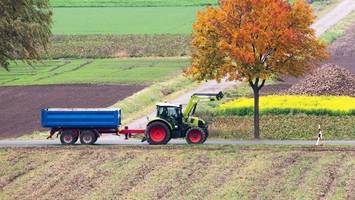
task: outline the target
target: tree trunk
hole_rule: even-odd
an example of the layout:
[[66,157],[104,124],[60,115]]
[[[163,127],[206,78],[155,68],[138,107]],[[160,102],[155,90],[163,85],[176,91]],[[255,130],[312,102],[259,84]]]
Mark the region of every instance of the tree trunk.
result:
[[260,126],[259,109],[259,90],[260,90],[258,86],[254,87],[253,86],[254,98],[254,137],[255,139],[259,139],[260,137]]

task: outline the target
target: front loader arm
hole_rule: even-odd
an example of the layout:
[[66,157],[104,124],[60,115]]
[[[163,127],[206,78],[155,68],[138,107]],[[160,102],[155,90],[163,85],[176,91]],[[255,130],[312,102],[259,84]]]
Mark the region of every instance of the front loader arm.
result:
[[222,92],[218,92],[220,93],[196,93],[192,95],[183,113],[185,119],[193,115],[196,109],[197,105],[200,101],[214,101],[222,99],[224,95]]

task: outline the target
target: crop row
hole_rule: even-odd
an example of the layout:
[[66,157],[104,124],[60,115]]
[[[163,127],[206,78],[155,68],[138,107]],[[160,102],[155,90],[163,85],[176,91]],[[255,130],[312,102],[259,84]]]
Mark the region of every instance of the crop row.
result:
[[52,37],[50,46],[47,53],[43,53],[43,58],[49,59],[66,58],[106,58],[129,57],[172,57],[185,56],[190,54],[190,47],[191,36],[183,35],[164,34],[162,35],[89,35],[67,36],[56,36]]
[[[355,115],[355,98],[351,97],[343,96],[339,97],[335,96],[261,96],[260,99],[260,114],[274,114],[278,115],[291,114],[297,114],[302,113],[314,115],[333,115],[337,116],[342,115]],[[224,103],[217,108],[216,111],[218,115],[235,115],[240,116],[253,115],[254,98],[240,98],[238,99]]]

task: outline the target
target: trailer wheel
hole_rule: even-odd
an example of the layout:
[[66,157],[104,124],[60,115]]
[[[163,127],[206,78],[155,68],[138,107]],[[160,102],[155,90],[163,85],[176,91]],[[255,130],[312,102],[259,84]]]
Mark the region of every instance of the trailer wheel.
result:
[[148,126],[146,131],[147,141],[150,145],[161,145],[166,144],[170,141],[171,135],[170,129],[167,126],[167,125],[162,122],[156,121],[158,122],[153,122],[150,124]]
[[90,130],[85,130],[80,133],[80,140],[81,144],[87,145],[91,145],[95,143],[97,140],[97,136],[95,132]]
[[65,131],[61,131],[60,138],[61,144],[66,145],[71,145],[75,144],[78,139],[78,135],[77,137],[73,130],[63,130]]
[[203,144],[207,139],[207,135],[205,131],[203,129],[199,128],[191,128],[187,131],[186,136],[186,140],[188,144]]

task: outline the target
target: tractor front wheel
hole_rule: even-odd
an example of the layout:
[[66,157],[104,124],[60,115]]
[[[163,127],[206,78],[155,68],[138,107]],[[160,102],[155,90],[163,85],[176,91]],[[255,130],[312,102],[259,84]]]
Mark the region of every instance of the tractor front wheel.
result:
[[207,139],[207,135],[205,131],[203,129],[199,128],[191,128],[187,131],[186,136],[186,140],[188,144],[203,144]]
[[160,145],[167,144],[171,138],[171,134],[170,130],[167,126],[167,125],[162,122],[156,121],[158,122],[153,122],[147,126],[146,134],[147,142],[151,145]]

